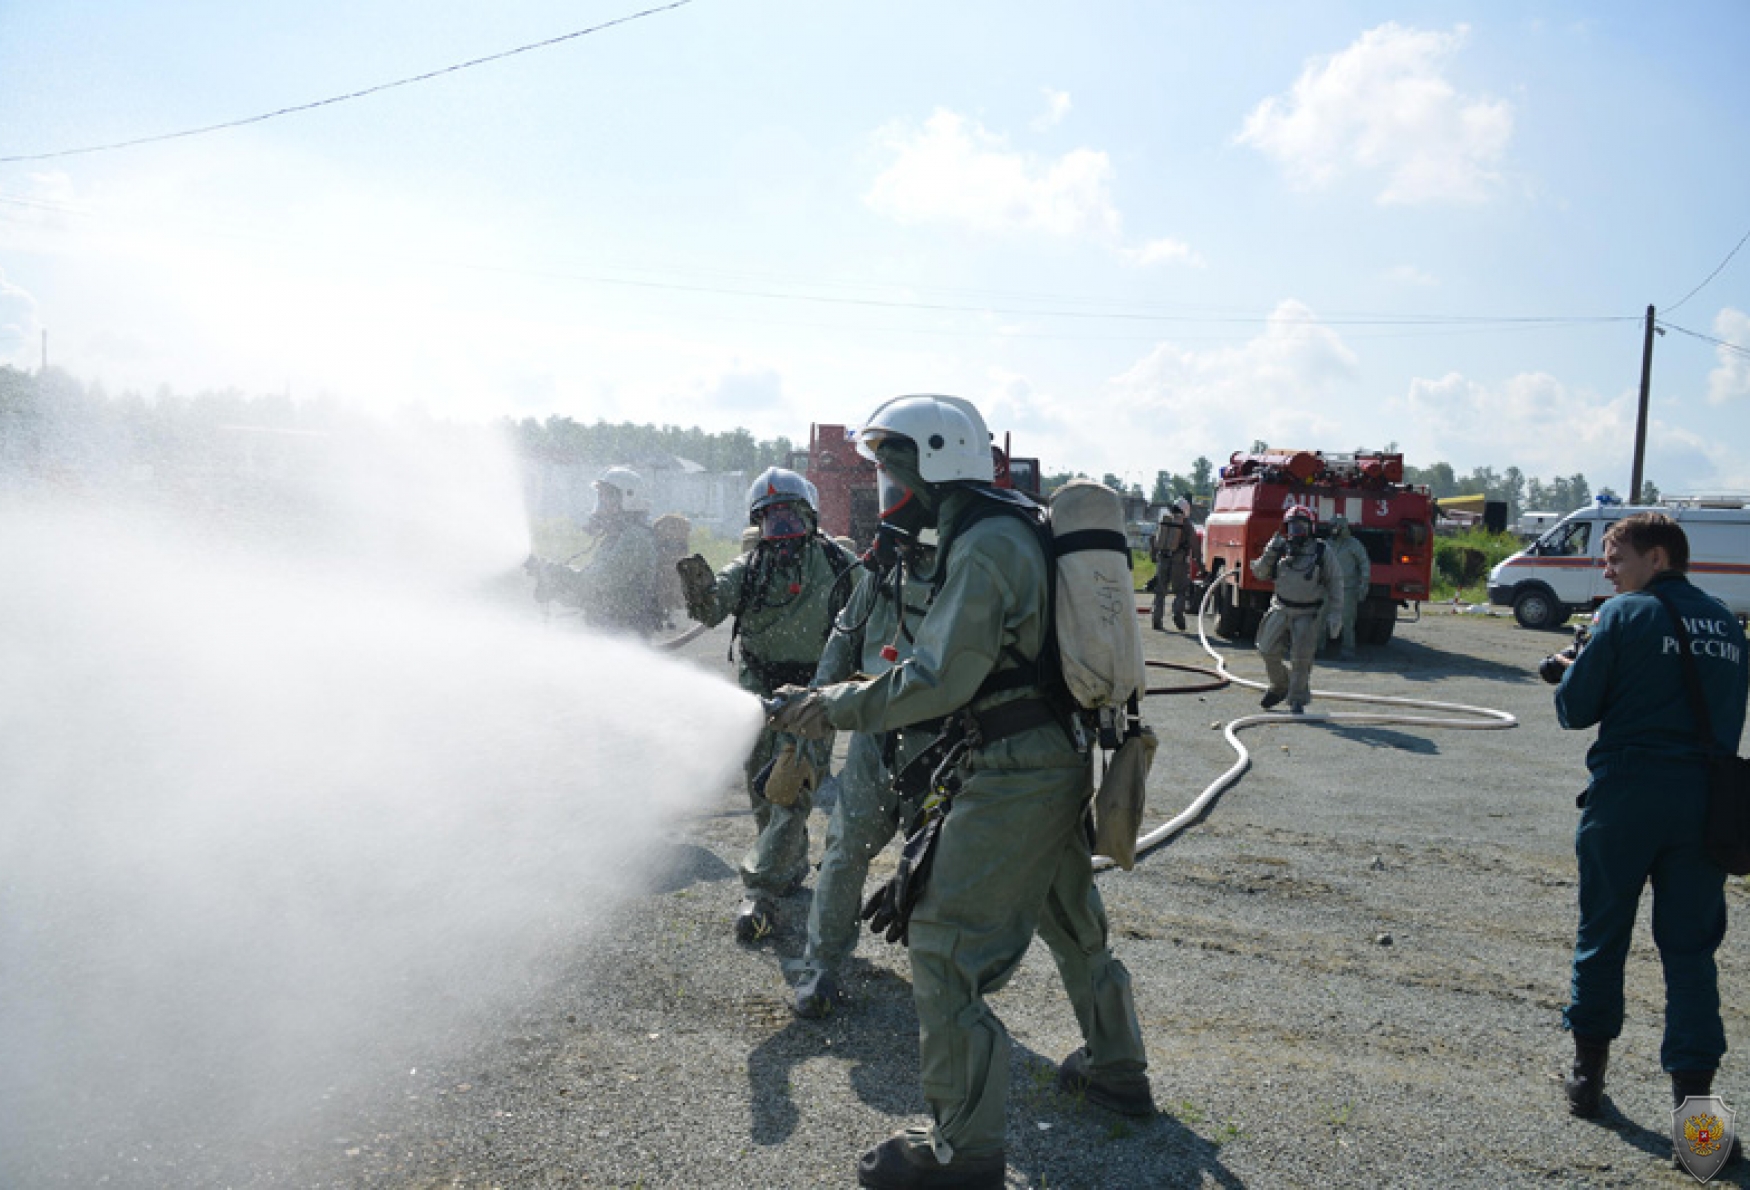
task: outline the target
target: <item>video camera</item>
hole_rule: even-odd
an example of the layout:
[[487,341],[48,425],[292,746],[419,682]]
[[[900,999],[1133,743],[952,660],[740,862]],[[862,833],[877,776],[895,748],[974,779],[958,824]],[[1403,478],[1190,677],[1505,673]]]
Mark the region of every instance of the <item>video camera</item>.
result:
[[1548,684],[1559,684],[1566,669],[1563,659],[1570,663],[1575,660],[1590,638],[1589,628],[1584,624],[1575,629],[1573,642],[1563,649],[1554,654],[1545,657],[1539,664],[1538,675]]

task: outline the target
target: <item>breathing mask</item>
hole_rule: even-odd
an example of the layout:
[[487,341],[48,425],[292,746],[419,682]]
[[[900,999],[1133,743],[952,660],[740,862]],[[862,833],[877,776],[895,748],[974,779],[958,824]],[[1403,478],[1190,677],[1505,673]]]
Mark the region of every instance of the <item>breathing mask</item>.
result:
[[811,530],[808,520],[802,508],[798,504],[785,502],[768,505],[759,514],[760,539],[767,542],[779,542],[808,537]]
[[935,526],[937,504],[933,491],[923,480],[918,470],[917,446],[908,439],[896,436],[885,439],[876,446],[878,493],[881,524],[907,539],[914,540],[922,529]]

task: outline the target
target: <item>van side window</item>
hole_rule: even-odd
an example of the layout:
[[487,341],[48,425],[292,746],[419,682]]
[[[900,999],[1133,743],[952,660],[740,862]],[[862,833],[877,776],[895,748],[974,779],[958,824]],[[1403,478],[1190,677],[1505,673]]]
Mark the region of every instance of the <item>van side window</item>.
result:
[[1551,556],[1570,557],[1585,556],[1588,552],[1591,522],[1581,521],[1570,525],[1564,533],[1550,541],[1545,552]]

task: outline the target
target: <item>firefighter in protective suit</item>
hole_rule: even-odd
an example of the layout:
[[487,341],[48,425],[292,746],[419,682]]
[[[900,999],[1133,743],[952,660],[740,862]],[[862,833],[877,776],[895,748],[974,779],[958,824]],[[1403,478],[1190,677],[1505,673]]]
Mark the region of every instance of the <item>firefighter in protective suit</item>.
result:
[[[694,555],[677,563],[689,616],[710,627],[733,617],[731,651],[739,644],[738,679],[742,687],[766,699],[784,685],[811,681],[847,584],[838,579],[855,561],[818,530],[812,485],[795,472],[773,467],[753,482],[748,496],[750,525],[760,533],[757,544],[713,574],[704,558]],[[739,866],[745,894],[735,917],[735,934],[743,943],[761,940],[778,927],[778,900],[799,889],[807,873],[809,845],[806,825],[815,790],[828,771],[832,740],[802,741],[767,728],[760,736],[746,765],[747,786],[759,834]]]
[[774,717],[777,727],[808,734],[835,729],[877,733],[969,712],[978,729],[958,772],[962,782],[940,824],[929,875],[910,912],[908,928],[923,1090],[931,1118],[927,1126],[903,1131],[863,1154],[858,1171],[860,1185],[888,1190],[927,1187],[1001,1187],[1005,1180],[1004,1135],[1011,1040],[985,999],[1011,978],[1037,932],[1051,950],[1085,1043],[1060,1065],[1058,1084],[1097,1105],[1143,1117],[1154,1111],[1128,973],[1109,948],[1106,915],[1093,879],[1084,815],[1092,792],[1090,768],[1045,689],[1039,666],[1050,621],[1048,560],[1033,528],[1010,515],[978,516],[978,504],[993,500],[989,433],[975,407],[955,397],[911,396],[884,403],[859,433],[859,451],[878,462],[884,518],[938,526],[937,595],[916,631],[912,654],[879,677],[793,693]]
[[1255,577],[1274,583],[1274,595],[1257,633],[1257,648],[1264,662],[1270,685],[1259,705],[1268,710],[1288,699],[1292,713],[1301,714],[1310,698],[1310,677],[1314,657],[1322,636],[1336,636],[1340,632],[1344,589],[1343,576],[1325,543],[1315,537],[1316,518],[1308,507],[1296,505],[1286,512],[1281,530],[1268,542],[1262,554],[1250,564]]
[[524,567],[536,577],[535,599],[543,603],[555,599],[580,607],[586,623],[603,630],[648,635],[659,626],[662,614],[659,603],[656,536],[647,519],[649,508],[643,496],[643,478],[635,471],[617,465],[606,470],[593,484],[597,503],[585,529],[597,539],[587,563],[579,568],[531,557]]
[[1370,583],[1371,565],[1366,548],[1353,534],[1346,516],[1338,514],[1331,518],[1328,549],[1343,577],[1340,660],[1353,660],[1355,656],[1356,634],[1355,630],[1360,602],[1366,597]]
[[1182,496],[1162,513],[1151,547],[1151,556],[1157,565],[1151,620],[1153,629],[1164,630],[1163,618],[1168,594],[1172,597],[1171,613],[1175,627],[1182,631],[1186,628],[1185,610],[1193,555],[1196,545],[1196,533],[1189,496]]
[[[852,733],[838,780],[838,800],[833,807],[810,910],[804,956],[786,966],[794,981],[793,1010],[803,1018],[822,1018],[845,1000],[840,976],[857,943],[864,886],[871,860],[920,809],[922,789],[900,793],[892,777],[935,736],[933,732]],[[925,616],[930,600],[934,546],[884,525],[873,555],[890,565],[866,572],[837,619],[812,684],[824,687],[858,675],[875,676],[911,654],[911,629]]]

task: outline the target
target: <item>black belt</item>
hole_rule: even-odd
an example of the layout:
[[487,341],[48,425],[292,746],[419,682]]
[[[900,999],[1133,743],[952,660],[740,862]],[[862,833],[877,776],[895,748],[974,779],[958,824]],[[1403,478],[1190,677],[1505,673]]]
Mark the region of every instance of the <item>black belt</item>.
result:
[[1318,600],[1307,602],[1299,602],[1287,599],[1277,594],[1276,599],[1287,607],[1299,609],[1315,608],[1321,606],[1324,600]]
[[1005,703],[981,712],[967,712],[977,728],[978,742],[975,746],[982,748],[1031,729],[1049,724],[1061,724],[1061,719],[1050,703],[1040,698],[1028,698]]

